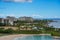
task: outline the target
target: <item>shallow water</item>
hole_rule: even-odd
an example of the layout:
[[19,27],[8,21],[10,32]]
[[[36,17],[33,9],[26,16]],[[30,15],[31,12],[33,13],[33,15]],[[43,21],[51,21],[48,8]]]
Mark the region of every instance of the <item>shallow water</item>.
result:
[[[56,40],[56,39],[53,39],[53,37],[52,36],[27,36],[27,37],[19,37],[19,38],[16,38],[14,40]],[[58,39],[57,40],[58,40]]]

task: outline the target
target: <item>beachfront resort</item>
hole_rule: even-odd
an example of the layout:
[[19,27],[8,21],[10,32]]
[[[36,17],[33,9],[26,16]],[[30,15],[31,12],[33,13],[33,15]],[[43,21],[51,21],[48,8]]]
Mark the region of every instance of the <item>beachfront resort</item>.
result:
[[[50,38],[49,36],[55,36],[56,38],[59,38],[60,35],[59,32],[60,33],[60,28],[55,28],[53,26],[49,26],[49,23],[51,23],[51,22],[57,22],[52,20],[48,20],[48,19],[35,19],[31,17],[26,17],[25,15],[24,17],[19,17],[20,18],[12,17],[12,16],[7,16],[6,18],[0,18],[0,36],[5,36],[5,37],[3,37],[3,40],[6,36],[7,38],[10,38],[10,40],[11,40],[11,38],[14,38],[16,36],[16,37],[19,37],[19,36],[24,36],[24,35],[26,36],[26,35],[49,35],[45,37],[49,37]],[[7,37],[8,35],[9,37]],[[10,37],[11,35],[12,37]],[[12,35],[13,35],[13,36]],[[56,37],[57,36],[57,37]],[[7,40],[7,39],[6,39]],[[18,40],[18,39],[17,40]],[[27,39],[26,39],[27,40]],[[52,39],[51,40],[52,40]]]
[[0,40],[60,40],[60,0],[0,0]]

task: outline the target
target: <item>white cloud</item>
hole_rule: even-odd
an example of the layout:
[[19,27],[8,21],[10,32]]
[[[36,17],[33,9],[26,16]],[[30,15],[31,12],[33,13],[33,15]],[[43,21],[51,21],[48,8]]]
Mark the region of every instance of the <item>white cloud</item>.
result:
[[32,0],[28,0],[28,2],[32,2]]
[[9,2],[32,2],[32,0],[4,0],[2,1]]
[[13,0],[16,2],[25,2],[25,0]]
[[59,16],[54,16],[54,18],[60,18]]
[[38,14],[34,14],[30,16],[38,18],[45,18],[41,15]]
[[8,14],[5,16],[16,16],[13,14]]

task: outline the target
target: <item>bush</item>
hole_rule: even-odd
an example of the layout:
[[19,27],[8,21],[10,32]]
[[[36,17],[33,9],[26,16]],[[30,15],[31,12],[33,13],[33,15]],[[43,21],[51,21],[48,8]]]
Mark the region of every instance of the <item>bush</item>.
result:
[[22,34],[40,34],[41,32],[42,31],[38,31],[34,30],[36,31],[32,30],[19,30],[21,31],[17,31],[17,33]]
[[3,33],[4,32],[4,28],[0,28],[0,33]]
[[12,34],[14,33],[14,30],[10,28],[3,31],[5,32],[3,33]]
[[60,33],[58,32],[54,32],[50,34],[53,36],[60,36]]

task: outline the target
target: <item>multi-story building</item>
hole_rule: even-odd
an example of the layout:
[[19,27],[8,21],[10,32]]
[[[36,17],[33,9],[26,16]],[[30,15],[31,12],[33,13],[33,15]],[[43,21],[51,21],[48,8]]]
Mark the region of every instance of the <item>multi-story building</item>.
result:
[[18,19],[14,17],[8,16],[5,18],[0,18],[0,23],[2,23],[6,25],[15,25],[17,23],[14,23],[18,21],[16,20],[22,21],[29,22],[29,23],[34,21],[35,20],[31,17],[19,17]]
[[7,27],[9,24],[9,20],[8,19],[4,19],[4,23]]
[[5,25],[9,25],[9,20],[4,18],[0,18],[0,24],[1,26]]
[[4,19],[2,18],[0,18],[0,23],[4,23]]
[[17,20],[17,18],[8,16],[7,15],[6,19],[10,20],[8,21],[10,25],[13,25],[15,20],[16,22]]
[[19,19],[17,20],[24,21],[33,22],[34,19],[31,17],[19,17]]

